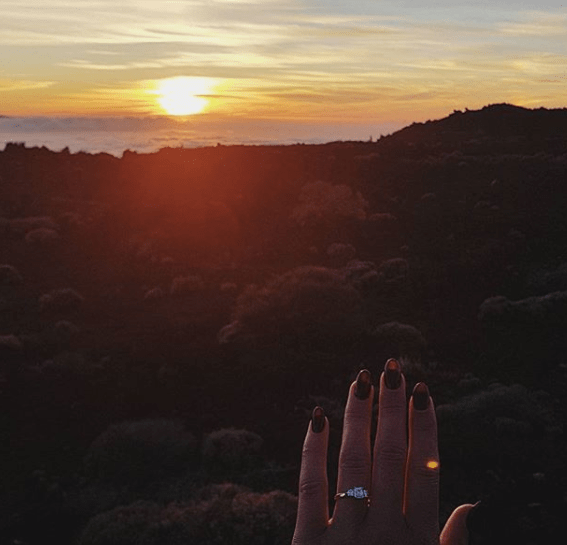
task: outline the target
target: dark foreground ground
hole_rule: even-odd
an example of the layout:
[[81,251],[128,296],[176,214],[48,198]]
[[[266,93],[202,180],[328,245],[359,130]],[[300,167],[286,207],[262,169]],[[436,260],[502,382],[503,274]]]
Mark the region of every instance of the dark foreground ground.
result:
[[33,545],[56,543],[63,545],[289,544],[293,530],[301,445],[312,407],[322,404],[331,421],[331,480],[336,467],[347,384],[366,366],[377,379],[387,357],[400,357],[409,383],[426,380],[438,408],[442,472],[442,519],[458,504],[482,499],[485,543],[556,543],[566,514],[567,316],[567,110],[533,110],[497,105],[410,127],[375,142],[341,142],[312,146],[164,149],[148,156],[126,151],[122,158],[7,145],[0,158],[0,543]]

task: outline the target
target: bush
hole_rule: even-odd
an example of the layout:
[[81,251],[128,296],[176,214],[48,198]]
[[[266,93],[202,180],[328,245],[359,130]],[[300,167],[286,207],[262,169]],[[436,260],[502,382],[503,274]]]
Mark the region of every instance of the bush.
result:
[[198,292],[204,290],[204,283],[201,277],[197,275],[191,275],[187,276],[179,276],[173,279],[170,290],[171,295],[186,295]]
[[48,216],[42,217],[31,217],[12,219],[9,224],[9,232],[15,236],[22,237],[34,230],[39,229],[45,229],[54,231],[58,231],[58,225],[52,218]]
[[409,264],[407,260],[403,258],[393,258],[382,262],[379,267],[379,273],[382,279],[387,283],[396,283],[400,281],[404,281],[407,279],[409,272]]
[[460,465],[471,463],[474,465],[486,463],[491,464],[498,460],[508,470],[507,464],[517,465],[523,470],[528,467],[539,467],[547,456],[552,460],[557,454],[554,450],[555,441],[562,435],[562,428],[553,411],[553,400],[547,396],[529,392],[525,387],[517,384],[509,386],[494,384],[486,389],[463,398],[454,403],[438,406],[437,413],[439,428],[440,446],[443,456],[448,460],[452,459]]
[[228,473],[252,468],[258,461],[263,442],[262,438],[255,433],[244,429],[227,428],[211,432],[205,439],[202,446],[202,451],[203,463],[214,473]]
[[426,347],[426,342],[420,331],[416,328],[410,325],[397,322],[388,322],[377,327],[374,333],[380,347],[380,351],[382,355],[386,359],[390,357],[396,358],[400,362],[405,373],[411,373],[420,372],[422,356]]
[[273,491],[263,495],[229,484],[206,487],[193,502],[173,503],[164,507],[148,502],[139,502],[100,514],[91,519],[83,531],[78,545],[219,545],[223,544],[240,545],[288,545],[291,541],[294,529],[297,509],[297,498],[283,491]]
[[26,243],[31,246],[42,247],[47,247],[52,246],[57,243],[60,239],[58,232],[52,229],[46,228],[39,228],[30,231],[26,234],[25,239]]
[[340,272],[321,267],[299,267],[274,278],[263,287],[250,286],[239,296],[233,315],[233,322],[231,332],[260,345],[272,345],[276,343],[287,345],[300,345],[313,350],[343,348],[352,343],[359,337],[364,329],[365,321],[362,312],[362,300],[360,294],[345,278]]
[[327,255],[331,260],[334,266],[340,266],[344,265],[348,262],[353,259],[356,254],[356,248],[350,244],[338,243],[334,243],[329,245],[326,251]]
[[347,185],[342,184],[336,185],[320,181],[303,185],[299,199],[299,204],[292,211],[292,219],[302,226],[327,220],[354,219],[365,220],[368,203],[359,192],[355,192]]
[[23,283],[23,279],[18,270],[14,267],[3,263],[0,267],[0,286],[12,286],[19,285]]
[[80,309],[83,303],[84,299],[78,292],[71,288],[62,288],[53,290],[41,296],[39,300],[39,304],[41,312],[48,312],[59,313],[74,312]]
[[162,299],[165,295],[164,290],[160,287],[155,287],[145,292],[144,296],[144,300],[148,301],[152,301]]
[[196,440],[192,434],[185,431],[182,424],[176,421],[161,419],[129,421],[113,425],[95,439],[90,447],[85,459],[85,464],[90,475],[103,481],[118,484],[126,484],[141,488],[159,479],[180,473],[190,466],[194,459],[196,451]]

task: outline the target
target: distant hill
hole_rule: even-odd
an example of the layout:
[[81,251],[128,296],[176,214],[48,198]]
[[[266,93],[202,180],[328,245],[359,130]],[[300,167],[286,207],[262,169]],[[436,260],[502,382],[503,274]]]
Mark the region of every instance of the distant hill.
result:
[[493,137],[530,135],[563,136],[567,130],[567,108],[557,109],[549,109],[543,108],[529,109],[504,103],[485,106],[479,110],[456,110],[448,117],[438,120],[421,123],[415,123],[393,134],[388,138],[411,138],[417,140],[436,134],[450,135],[453,139],[457,133],[473,136],[486,136]]

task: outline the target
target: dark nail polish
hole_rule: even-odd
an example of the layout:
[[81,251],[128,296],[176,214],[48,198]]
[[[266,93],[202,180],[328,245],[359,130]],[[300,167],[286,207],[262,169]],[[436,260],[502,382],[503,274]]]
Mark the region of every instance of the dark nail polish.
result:
[[412,395],[413,399],[413,405],[416,410],[422,411],[426,410],[429,404],[429,392],[427,387],[425,383],[421,382],[415,385]]
[[368,370],[364,369],[359,372],[356,380],[355,395],[358,399],[363,400],[367,399],[370,393],[371,389],[371,375]]
[[396,389],[400,386],[401,382],[401,367],[398,361],[394,359],[389,359],[386,363],[384,368],[385,376],[384,378],[387,388],[392,389]]
[[312,416],[312,429],[314,433],[319,433],[323,431],[325,424],[325,416],[324,411],[321,407],[317,406],[313,411]]

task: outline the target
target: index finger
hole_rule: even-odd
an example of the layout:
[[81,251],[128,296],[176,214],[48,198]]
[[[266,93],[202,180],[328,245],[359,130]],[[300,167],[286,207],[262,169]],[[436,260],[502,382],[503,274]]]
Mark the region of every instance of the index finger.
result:
[[306,543],[320,537],[327,528],[329,519],[328,508],[328,483],[326,470],[327,466],[327,453],[329,430],[329,425],[321,407],[315,407],[304,443],[302,457],[299,485],[299,497],[297,519],[293,544]]

